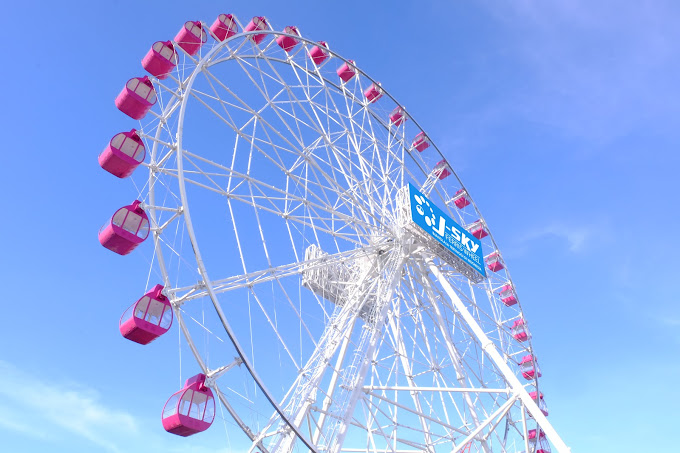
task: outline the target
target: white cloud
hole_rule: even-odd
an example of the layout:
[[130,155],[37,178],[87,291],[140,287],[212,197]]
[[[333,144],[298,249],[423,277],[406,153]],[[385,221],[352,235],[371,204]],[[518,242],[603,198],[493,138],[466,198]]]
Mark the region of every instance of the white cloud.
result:
[[116,439],[122,439],[138,434],[138,424],[133,416],[124,411],[107,407],[102,404],[97,393],[91,389],[48,383],[24,372],[5,362],[0,361],[0,396],[4,401],[4,405],[0,407],[0,426],[7,429],[32,437],[50,438],[49,432],[55,432],[55,428],[77,435],[108,451],[116,453],[125,450],[116,444]]
[[663,317],[661,319],[660,317],[660,322],[665,325],[675,327],[680,327],[680,319],[677,318]]
[[25,421],[24,422],[17,420],[16,413],[13,409],[7,406],[0,406],[0,427],[9,430],[32,437],[42,438],[46,438],[46,434],[37,430]]
[[503,25],[508,35],[507,50],[526,67],[527,89],[517,94],[521,100],[509,99],[510,106],[534,121],[549,124],[573,136],[582,137],[598,142],[608,142],[620,137],[644,123],[647,127],[663,127],[653,120],[678,112],[677,106],[667,100],[679,91],[672,75],[677,71],[678,47],[673,44],[680,38],[675,22],[679,6],[671,2],[643,3],[639,2],[623,3],[614,1],[560,0],[541,2],[523,0],[506,3],[487,2],[487,8]]
[[560,223],[554,223],[531,231],[522,238],[522,242],[528,242],[536,239],[550,237],[555,237],[566,241],[569,251],[576,253],[585,250],[587,244],[595,234],[595,228],[586,226],[572,226]]
[[[181,438],[164,432],[160,426],[160,421],[155,417],[151,420],[136,417],[127,411],[107,404],[97,391],[89,387],[76,383],[55,382],[24,371],[9,363],[0,360],[0,432],[9,431],[45,443],[68,447],[68,451],[102,451],[114,453],[153,452],[174,453],[228,453],[245,450],[233,445],[229,435],[225,435],[222,421],[218,418],[211,432],[187,438]],[[236,436],[239,447],[244,445],[245,436]]]

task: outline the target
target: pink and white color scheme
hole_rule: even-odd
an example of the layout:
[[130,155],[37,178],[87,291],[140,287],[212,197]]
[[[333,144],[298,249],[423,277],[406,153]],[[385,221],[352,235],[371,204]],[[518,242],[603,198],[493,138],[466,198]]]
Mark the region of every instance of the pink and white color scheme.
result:
[[522,342],[526,341],[530,338],[530,334],[528,330],[524,319],[518,319],[514,321],[511,327],[511,334],[517,341]]
[[[536,435],[537,431],[536,429],[532,429],[527,431],[527,439],[532,440],[532,439],[536,439]],[[539,431],[539,437],[540,439],[544,439],[545,438],[545,434],[543,431]]]
[[313,61],[315,65],[319,65],[328,58],[329,55],[327,42],[323,41],[318,41],[318,44],[312,48],[309,52],[309,56]]
[[513,287],[511,284],[506,284],[500,288],[499,294],[502,302],[507,306],[511,306],[517,304],[517,297]]
[[142,61],[142,65],[146,71],[159,79],[164,79],[173,71],[177,64],[177,54],[171,41],[156,41],[153,45]]
[[101,244],[106,248],[120,255],[127,255],[148,237],[149,233],[149,220],[144,210],[140,207],[141,202],[137,199],[133,204],[120,208],[113,216],[110,221],[105,224],[100,231],[98,237]]
[[467,229],[472,235],[478,239],[482,239],[488,235],[488,232],[482,220],[481,219],[476,221],[469,225]]
[[500,253],[496,251],[491,253],[485,257],[485,261],[487,268],[493,272],[497,272],[505,268],[501,260]]
[[237,34],[238,30],[238,26],[233,15],[231,14],[220,14],[213,23],[210,28],[210,29],[213,34],[218,40],[223,41]]
[[369,103],[372,103],[378,100],[384,95],[379,82],[375,82],[370,85],[364,92],[366,98]]
[[172,324],[173,318],[173,313],[171,305],[167,298],[162,293],[163,285],[156,285],[153,289],[148,292],[141,298],[125,311],[120,320],[119,325],[119,329],[122,335],[127,339],[140,344],[145,345],[151,342],[169,330]]
[[[255,16],[244,29],[244,32],[248,32],[259,31],[265,30],[269,28],[266,18],[263,16]],[[266,34],[255,34],[250,36],[251,40],[256,44],[260,44],[264,38],[265,38]]]
[[133,78],[128,81],[123,89],[116,98],[115,103],[117,108],[124,113],[134,119],[139,120],[143,118],[157,101],[156,93],[152,83],[148,76],[144,76],[137,78]]
[[177,34],[174,40],[186,53],[192,56],[196,54],[202,45],[206,43],[207,39],[207,34],[200,21],[187,21]]
[[520,371],[523,377],[528,380],[532,380],[536,377],[541,377],[542,375],[539,368],[533,355],[525,355],[522,359],[519,365]]
[[436,172],[439,172],[438,179],[442,180],[451,175],[452,173],[448,164],[446,160],[442,160],[436,164],[435,169]]
[[534,451],[537,453],[550,453],[550,450],[546,440],[546,434],[541,430],[538,431],[538,437],[537,434],[537,429],[532,429],[527,431],[527,437],[529,445],[529,451]]
[[398,126],[405,122],[407,118],[405,110],[400,106],[398,106],[390,113],[389,117],[390,121],[394,126]]
[[549,414],[547,407],[547,405],[544,400],[543,395],[542,393],[535,391],[533,391],[529,393],[530,397],[536,402],[543,415],[548,416]]
[[426,134],[423,132],[419,132],[415,137],[412,143],[412,145],[417,151],[422,152],[430,146],[430,141]]
[[[299,40],[293,37],[289,36],[278,36],[276,40],[277,44],[287,53],[291,51],[299,42]],[[283,33],[291,35],[300,36],[299,32],[295,26],[288,26],[284,28]]]
[[462,209],[467,206],[471,204],[466,191],[463,189],[459,189],[454,195],[452,199],[455,205],[458,209]]
[[188,379],[182,389],[171,396],[165,405],[162,415],[162,423],[165,430],[173,434],[185,437],[204,431],[210,427],[214,419],[215,413],[215,403],[212,390],[205,385],[206,376],[202,373]]
[[353,60],[349,60],[343,63],[336,71],[339,77],[346,83],[356,75],[356,70],[355,63]]
[[122,132],[117,134],[110,140],[109,144],[100,155],[98,159],[100,165],[103,169],[120,178],[124,178],[128,176],[144,161],[145,155],[145,146],[134,128],[129,132]]

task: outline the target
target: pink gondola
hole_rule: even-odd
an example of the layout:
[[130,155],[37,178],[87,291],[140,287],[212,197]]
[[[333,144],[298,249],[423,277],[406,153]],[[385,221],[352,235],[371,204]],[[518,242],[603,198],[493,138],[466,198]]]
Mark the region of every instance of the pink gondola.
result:
[[[283,35],[277,37],[276,41],[279,46],[286,52],[290,52],[299,42],[299,40],[291,36],[281,36]],[[288,26],[284,28],[283,33],[291,35],[300,36],[299,32],[295,26]]]
[[[269,27],[265,17],[261,16],[255,16],[244,29],[244,32],[260,31],[268,29]],[[249,36],[255,44],[260,44],[263,39],[265,38],[266,34],[256,34]]]
[[379,82],[375,82],[370,85],[364,92],[364,94],[370,104],[378,100],[384,95]]
[[142,61],[142,65],[146,71],[159,79],[165,79],[173,71],[177,64],[177,54],[171,41],[156,41],[153,45]]
[[329,57],[328,46],[325,41],[319,41],[317,45],[312,48],[309,52],[310,57],[313,61],[315,65],[319,65]]
[[500,288],[499,294],[502,302],[507,306],[511,306],[517,304],[517,297],[513,287],[511,284],[506,284]]
[[[536,439],[537,435],[537,431],[536,429],[532,429],[527,431],[527,439],[532,440],[532,439]],[[542,431],[538,431],[539,433],[539,437],[540,439],[544,439],[545,437],[545,433]]]
[[192,56],[196,54],[202,45],[206,43],[207,39],[207,34],[200,21],[187,21],[182,27],[175,37],[174,41],[188,54]]
[[336,71],[339,77],[346,83],[356,75],[357,71],[354,60],[349,60],[343,63]]
[[520,371],[523,377],[528,380],[532,380],[536,377],[541,377],[542,375],[539,368],[533,355],[528,355],[523,357],[519,365]]
[[171,396],[164,406],[162,417],[162,423],[165,430],[173,434],[185,437],[204,431],[210,427],[214,419],[215,411],[215,403],[212,391],[205,384],[206,376],[202,373],[188,379],[182,389]]
[[407,118],[405,110],[400,106],[398,106],[390,113],[389,117],[390,121],[393,125],[398,126],[402,124]]
[[148,292],[141,298],[125,311],[120,320],[119,325],[119,329],[122,335],[127,339],[140,344],[145,345],[151,342],[168,331],[172,324],[173,318],[173,313],[171,305],[167,298],[162,293],[164,287],[161,285],[156,285],[153,289]]
[[130,175],[145,159],[145,148],[141,139],[134,128],[129,132],[122,132],[117,134],[110,140],[109,144],[99,156],[98,160],[101,167],[110,173],[120,178],[124,178]]
[[415,137],[412,143],[412,145],[417,151],[421,152],[428,148],[430,146],[430,142],[428,137],[427,136],[424,132],[419,132]]
[[529,445],[529,451],[534,451],[537,453],[541,452],[546,453],[550,453],[549,446],[547,445],[546,436],[544,432],[539,429],[537,437],[537,429],[532,429],[527,431],[527,437]]
[[235,17],[231,14],[220,14],[213,23],[210,28],[211,32],[213,33],[218,40],[223,41],[233,36],[238,33],[238,26],[236,22]]
[[524,319],[518,319],[514,321],[511,327],[511,334],[517,341],[522,342],[527,341],[531,336],[528,330]]
[[117,97],[115,103],[118,109],[127,115],[134,119],[139,120],[143,118],[157,101],[156,93],[152,83],[148,76],[144,76],[137,78],[133,78],[128,81],[123,89]]
[[111,219],[101,229],[98,236],[100,243],[106,248],[120,255],[127,255],[148,237],[149,233],[149,220],[144,210],[140,207],[141,201],[137,200],[132,204],[118,209]]
[[444,179],[452,174],[449,166],[446,160],[442,160],[436,164],[435,167],[435,171],[438,172],[438,177],[439,181]]
[[462,209],[467,206],[471,204],[466,191],[463,189],[459,189],[454,195],[452,199],[454,203],[457,208]]
[[493,272],[497,272],[505,268],[504,267],[500,255],[498,251],[494,251],[485,257],[485,261],[487,268]]
[[[544,400],[542,392],[533,391],[529,393],[530,397],[534,400],[545,417],[549,415],[547,405]],[[529,414],[530,416],[531,418],[531,414]]]
[[476,221],[469,225],[467,229],[472,235],[478,239],[482,239],[488,235],[488,233],[482,220],[481,219]]

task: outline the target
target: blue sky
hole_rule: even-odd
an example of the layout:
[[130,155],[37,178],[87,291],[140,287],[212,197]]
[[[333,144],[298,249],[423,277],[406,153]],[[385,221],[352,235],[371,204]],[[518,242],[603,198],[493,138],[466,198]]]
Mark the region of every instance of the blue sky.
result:
[[171,37],[186,19],[212,21],[218,13],[231,12],[242,18],[263,14],[279,27],[295,23],[307,37],[326,40],[340,53],[361,63],[362,69],[381,82],[425,128],[459,174],[480,207],[511,270],[532,329],[543,372],[542,389],[550,408],[550,419],[574,452],[628,452],[668,450],[680,399],[680,310],[676,258],[680,252],[677,190],[680,55],[679,5],[670,1],[630,2],[572,0],[480,2],[421,1],[405,2],[322,2],[157,2],[18,2],[4,8],[6,20],[0,35],[5,63],[0,78],[4,91],[0,122],[3,136],[1,194],[5,209],[0,234],[5,240],[0,260],[5,310],[0,320],[0,434],[8,451],[215,451],[216,444],[227,452],[231,441],[219,428],[186,441],[164,433],[158,421],[163,402],[178,386],[177,330],[165,345],[150,352],[131,347],[117,332],[117,321],[124,309],[137,298],[149,265],[141,255],[118,260],[96,243],[96,231],[113,210],[134,194],[130,187],[110,180],[98,167],[96,157],[114,133],[130,124],[114,107],[113,100],[128,77],[142,73],[138,63],[154,41]]

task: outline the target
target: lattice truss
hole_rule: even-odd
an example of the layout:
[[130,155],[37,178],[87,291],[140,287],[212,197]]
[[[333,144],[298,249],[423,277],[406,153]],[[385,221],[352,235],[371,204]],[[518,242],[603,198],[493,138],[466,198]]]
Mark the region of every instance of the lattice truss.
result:
[[[149,152],[148,175],[135,174],[135,185],[151,220],[154,241],[148,285],[163,282],[185,338],[183,349],[191,351],[223,405],[221,415],[228,428],[246,434],[240,442],[255,451],[459,451],[472,440],[472,451],[525,451],[527,431],[533,426],[506,375],[483,351],[481,339],[471,330],[428,266],[434,263],[516,376],[520,357],[532,353],[531,343],[513,340],[508,325],[523,315],[519,304],[508,308],[499,301],[497,291],[511,280],[505,268],[483,280],[463,271],[456,261],[421,234],[404,226],[399,191],[409,183],[427,190],[429,197],[464,227],[481,218],[474,203],[460,210],[450,202],[462,185],[455,174],[442,181],[432,171],[443,158],[434,144],[422,153],[413,150],[412,138],[422,130],[412,118],[397,126],[388,117],[398,104],[388,95],[371,105],[362,94],[374,80],[362,73],[342,84],[334,70],[344,61],[335,54],[319,68],[306,56],[315,43],[303,39],[290,55],[282,50],[270,36],[258,46],[241,34],[222,44],[206,44],[196,57],[181,54],[177,70],[166,81],[153,80],[159,103],[139,130]],[[481,243],[486,254],[498,249],[490,235]],[[537,391],[538,381],[529,381],[526,388]]]

